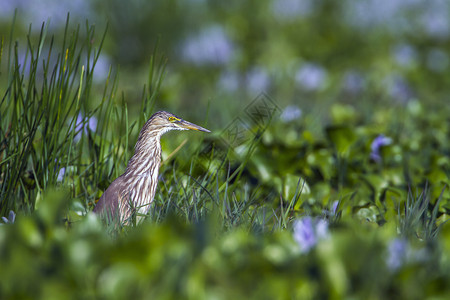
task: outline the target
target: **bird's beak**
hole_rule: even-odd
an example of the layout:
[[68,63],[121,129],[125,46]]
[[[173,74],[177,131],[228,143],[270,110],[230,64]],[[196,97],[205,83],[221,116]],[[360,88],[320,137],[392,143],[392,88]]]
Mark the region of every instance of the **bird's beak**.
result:
[[176,122],[176,124],[180,127],[186,129],[200,131],[206,132],[210,132],[211,131],[202,127],[192,123],[184,120],[181,120]]

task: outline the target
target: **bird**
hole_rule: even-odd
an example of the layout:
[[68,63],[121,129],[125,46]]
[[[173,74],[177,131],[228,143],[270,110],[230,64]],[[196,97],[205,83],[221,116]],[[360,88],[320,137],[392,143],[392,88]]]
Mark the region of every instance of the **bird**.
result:
[[134,155],[130,159],[127,165],[125,172],[113,181],[102,195],[94,208],[93,212],[106,218],[110,221],[117,221],[124,225],[130,225],[134,219],[136,224],[140,223],[145,215],[149,210],[154,198],[158,181],[158,177],[161,160],[161,146],[160,139],[163,134],[172,130],[193,130],[205,132],[210,132],[209,130],[185,120],[171,113],[164,111],[158,111],[151,116],[141,129],[135,147]]

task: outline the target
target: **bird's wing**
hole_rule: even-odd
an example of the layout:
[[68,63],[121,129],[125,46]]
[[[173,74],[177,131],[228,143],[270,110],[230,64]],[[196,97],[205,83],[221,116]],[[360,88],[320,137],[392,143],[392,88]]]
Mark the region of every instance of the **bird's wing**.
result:
[[119,208],[124,190],[123,178],[121,177],[116,178],[111,184],[103,194],[97,203],[93,211],[106,217],[111,220],[111,218],[117,217],[119,213]]

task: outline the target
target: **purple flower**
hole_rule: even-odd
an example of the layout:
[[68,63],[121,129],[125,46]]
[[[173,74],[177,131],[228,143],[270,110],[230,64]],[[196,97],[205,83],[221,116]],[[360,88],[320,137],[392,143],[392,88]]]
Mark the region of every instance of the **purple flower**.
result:
[[219,79],[218,83],[218,87],[228,92],[234,92],[239,88],[240,82],[239,74],[237,72],[227,71],[223,73],[222,73]]
[[366,0],[364,1],[348,1],[344,2],[345,20],[358,29],[365,29],[377,26],[382,26],[393,32],[403,32],[409,30],[413,26],[407,13],[419,6],[419,0]]
[[347,71],[344,77],[343,81],[344,89],[349,92],[355,94],[361,92],[364,87],[365,81],[361,73],[356,71]]
[[88,133],[88,129],[91,131],[95,131],[97,127],[97,119],[94,117],[87,118],[87,117],[83,118],[81,113],[79,113],[76,120],[75,129],[76,134],[74,138],[75,142],[78,142],[81,138],[83,131],[85,134]]
[[338,200],[336,200],[332,202],[331,207],[327,208],[322,211],[324,215],[328,220],[332,219],[332,217],[336,217],[339,212],[339,209],[338,211],[340,201]]
[[314,91],[322,88],[325,82],[327,75],[327,73],[325,69],[319,65],[312,63],[304,63],[295,75],[295,80],[300,86],[306,90],[310,91]]
[[234,48],[232,43],[222,27],[220,26],[212,26],[202,30],[198,35],[192,37],[185,41],[182,47],[182,57],[187,61],[200,66],[209,64],[214,65],[223,65],[229,63],[234,53]]
[[[13,224],[15,221],[16,213],[15,215],[14,211],[10,210],[8,217],[9,218],[3,217],[2,218],[3,222],[6,224]],[[0,225],[2,225],[1,223]]]
[[408,82],[403,76],[396,74],[392,74],[384,79],[384,84],[390,97],[400,102],[404,103],[412,98],[414,93],[410,86]]
[[0,1],[0,17],[10,17],[16,7],[19,12],[20,19],[26,20],[26,26],[30,23],[33,25],[31,30],[40,30],[43,22],[48,23],[51,29],[58,29],[63,28],[66,21],[67,13],[70,12],[70,17],[77,19],[92,19],[93,15],[91,2],[86,0],[60,1],[43,0],[39,1],[27,0],[7,0],[3,1]]
[[397,238],[393,240],[389,243],[388,250],[388,256],[386,260],[387,265],[389,269],[393,271],[397,270],[405,263],[407,259],[407,255],[409,251],[409,247],[408,243],[405,239],[401,239]]
[[[94,68],[94,72],[95,76],[93,76],[94,80],[97,82],[102,82],[106,80],[109,74],[111,64],[111,60],[110,59],[107,55],[101,54],[98,58],[97,60]],[[90,57],[90,65],[92,65],[94,61],[94,57]]]
[[302,114],[302,111],[298,106],[294,105],[288,105],[283,111],[281,115],[281,120],[286,123],[289,122],[296,120],[300,118]]
[[335,200],[332,204],[331,210],[331,214],[334,215],[336,215],[338,212],[338,210],[340,202],[339,200]]
[[382,133],[375,138],[371,144],[371,151],[370,155],[371,159],[372,159],[377,162],[381,162],[382,158],[380,152],[381,147],[383,147],[392,143],[392,139],[383,135]]
[[65,173],[66,169],[64,167],[62,168],[58,171],[57,182],[61,182],[63,180]]
[[264,69],[259,67],[255,67],[250,70],[246,75],[246,77],[247,89],[251,92],[255,93],[259,93],[267,89],[270,83],[270,79],[268,73]]
[[449,11],[450,7],[449,3],[445,0],[439,1],[432,1],[433,5],[426,6],[426,10],[424,12],[421,16],[421,20],[425,30],[428,34],[432,37],[443,39],[447,39],[450,33]]
[[416,49],[412,46],[408,44],[399,44],[394,47],[393,51],[393,55],[394,59],[400,66],[409,67],[410,67],[417,63],[418,60],[417,53]]
[[327,238],[329,234],[328,231],[328,224],[326,220],[320,219],[315,219],[308,216],[301,219],[295,221],[293,228],[294,232],[293,236],[300,248],[300,253],[306,253],[310,251],[317,243],[320,240]]
[[295,19],[299,17],[310,15],[313,11],[315,2],[312,0],[275,0],[272,5],[274,14],[278,19],[282,20],[291,19]]
[[13,15],[16,8],[18,8],[22,6],[21,4],[22,4],[20,0],[6,0],[4,1],[0,1],[0,7],[1,5],[2,9],[0,9],[0,19],[4,19],[8,18],[9,19]]

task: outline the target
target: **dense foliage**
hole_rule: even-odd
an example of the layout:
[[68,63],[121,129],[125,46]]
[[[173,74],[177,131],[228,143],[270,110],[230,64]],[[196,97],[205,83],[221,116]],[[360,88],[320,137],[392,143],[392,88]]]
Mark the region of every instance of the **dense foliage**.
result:
[[[13,24],[2,20],[0,59],[0,215],[0,299],[104,298],[277,299],[388,299],[447,299],[450,295],[450,226],[446,223],[450,209],[450,107],[448,103],[449,33],[428,19],[444,4],[435,4],[424,7],[414,1],[396,1],[382,14],[373,1],[275,1],[231,1],[227,7],[215,1],[204,2],[155,1],[144,7],[136,1],[114,1],[105,12],[92,0],[92,11],[101,11],[112,19],[107,31],[86,22],[77,26],[68,19],[65,26],[22,26],[19,15]],[[212,130],[212,134],[172,133],[163,136],[163,158],[157,195],[144,224],[124,228],[117,224],[105,224],[90,212],[103,191],[123,171],[133,150],[139,128],[152,112],[162,108]],[[365,19],[357,14],[367,10],[374,12]],[[163,33],[158,45],[155,35]]]

